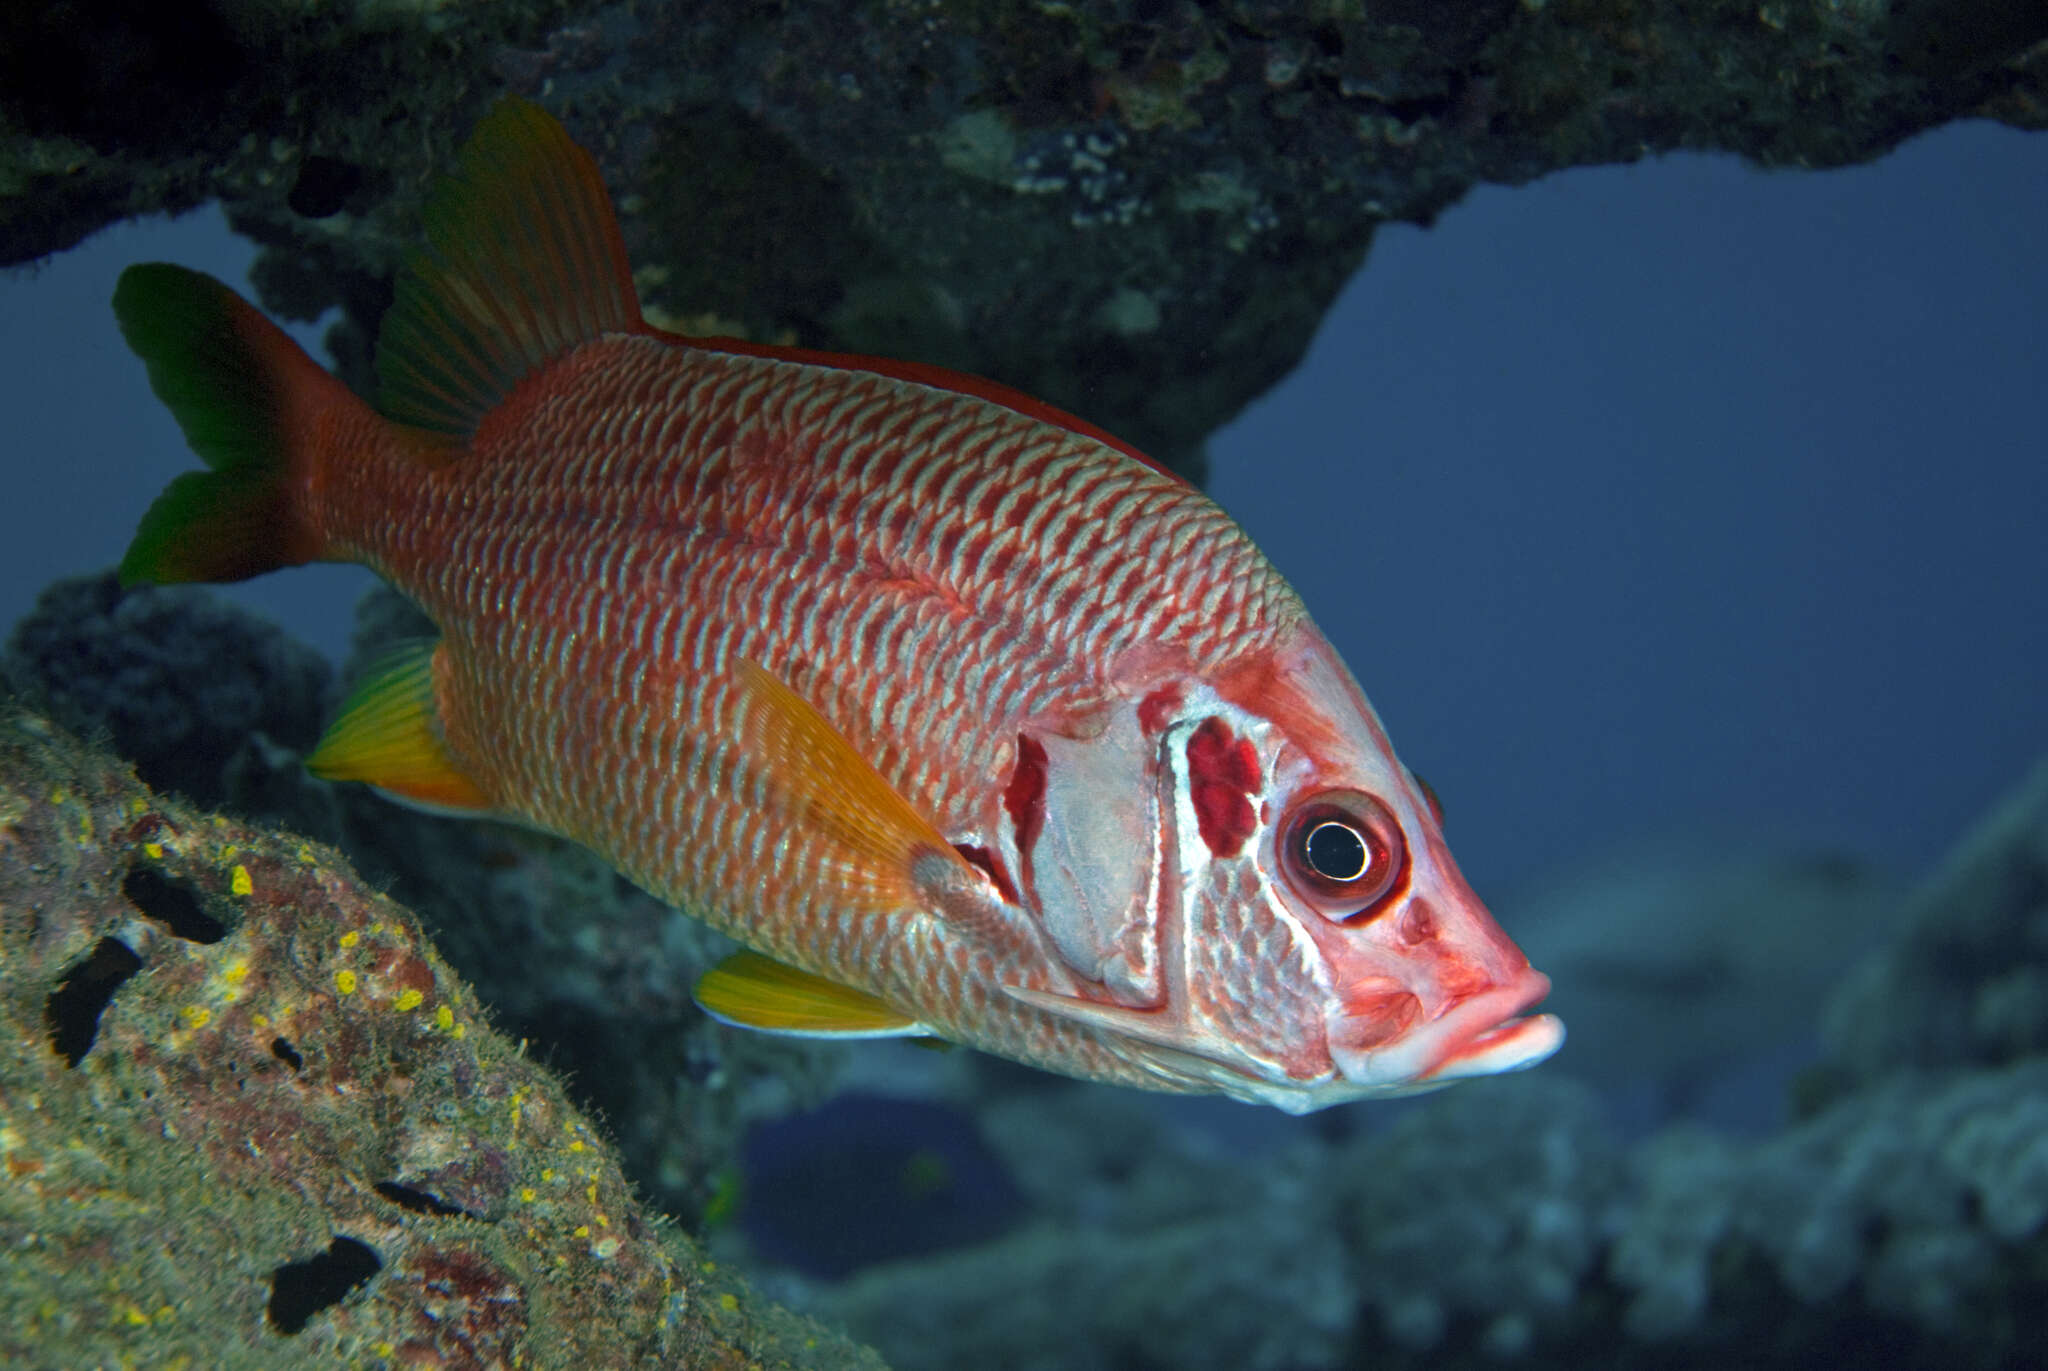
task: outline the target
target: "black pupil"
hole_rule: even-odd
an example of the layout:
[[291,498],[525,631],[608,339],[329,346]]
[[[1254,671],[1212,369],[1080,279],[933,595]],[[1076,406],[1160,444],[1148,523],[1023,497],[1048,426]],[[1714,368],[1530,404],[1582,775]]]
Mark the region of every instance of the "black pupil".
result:
[[1311,830],[1306,839],[1306,857],[1312,869],[1326,879],[1349,882],[1364,876],[1368,863],[1367,846],[1357,831],[1347,825],[1333,821],[1325,821]]

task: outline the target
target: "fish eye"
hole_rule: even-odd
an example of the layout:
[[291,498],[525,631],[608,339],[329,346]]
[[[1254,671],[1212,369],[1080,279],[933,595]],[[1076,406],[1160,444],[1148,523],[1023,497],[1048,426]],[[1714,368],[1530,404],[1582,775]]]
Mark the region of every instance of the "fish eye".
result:
[[1371,854],[1364,838],[1358,830],[1338,819],[1332,818],[1317,822],[1304,839],[1304,855],[1309,867],[1319,876],[1327,880],[1345,883],[1354,882],[1365,875],[1370,866]]
[[1284,874],[1296,893],[1328,918],[1345,923],[1364,922],[1379,913],[1406,882],[1406,844],[1390,812],[1374,798],[1354,791],[1321,793],[1300,805],[1281,831],[1280,859]]

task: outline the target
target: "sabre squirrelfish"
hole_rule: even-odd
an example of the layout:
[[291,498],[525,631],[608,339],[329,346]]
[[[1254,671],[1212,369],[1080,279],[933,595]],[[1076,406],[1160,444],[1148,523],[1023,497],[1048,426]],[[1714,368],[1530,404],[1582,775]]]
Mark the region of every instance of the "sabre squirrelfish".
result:
[[379,340],[377,408],[364,404],[220,282],[164,263],[130,267],[113,297],[122,329],[209,471],[179,476],[149,510],[121,567],[126,581],[230,580],[316,559],[364,562],[426,609],[442,632],[369,675],[308,764],[433,807],[509,817],[586,843],[647,889],[747,945],[698,984],[700,1004],[737,1025],[818,1036],[938,1036],[1077,1077],[1265,1102],[1295,1112],[1533,1064],[1562,1041],[1556,1018],[1527,1014],[1549,985],[1494,923],[1453,865],[1431,797],[1398,760],[1364,695],[1286,582],[1228,517],[1201,493],[1097,429],[1005,387],[932,367],[664,333],[641,319],[619,229],[594,163],[538,106],[506,100],[486,117],[425,212],[428,243],[406,266]]

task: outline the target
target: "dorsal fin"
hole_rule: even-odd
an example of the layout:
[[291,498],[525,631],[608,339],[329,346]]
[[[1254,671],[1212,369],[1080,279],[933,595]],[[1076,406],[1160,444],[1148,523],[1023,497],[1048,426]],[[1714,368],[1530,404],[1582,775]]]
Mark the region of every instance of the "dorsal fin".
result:
[[544,109],[524,100],[506,97],[490,110],[461,151],[458,168],[431,193],[423,214],[427,242],[407,260],[378,338],[379,408],[389,419],[465,439],[524,375],[576,345],[606,331],[643,330],[622,236],[595,162]]

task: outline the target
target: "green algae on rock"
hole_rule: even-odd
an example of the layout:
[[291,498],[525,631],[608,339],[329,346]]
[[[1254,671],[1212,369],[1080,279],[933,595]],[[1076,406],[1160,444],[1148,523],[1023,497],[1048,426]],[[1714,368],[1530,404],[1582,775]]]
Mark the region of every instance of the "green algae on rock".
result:
[[[105,740],[152,785],[340,849],[359,874],[410,908],[433,933],[435,947],[486,1004],[506,1034],[527,1039],[534,1055],[567,1074],[578,1107],[605,1116],[627,1174],[650,1205],[691,1224],[712,1204],[747,1126],[822,1099],[847,1049],[732,1030],[705,1018],[689,1000],[689,986],[733,949],[730,942],[637,889],[575,843],[503,824],[425,816],[355,786],[334,786],[305,774],[299,756],[317,737],[333,681],[325,661],[260,617],[199,586],[119,589],[107,574],[60,580],[46,589],[0,653],[0,679],[72,733]],[[362,598],[346,680],[382,656],[394,642],[432,632],[431,623],[397,593],[380,587]]]
[[489,1025],[474,995],[440,960],[408,910],[367,889],[332,850],[150,793],[112,756],[82,746],[44,718],[0,697],[0,1167],[0,1224],[10,1255],[0,1289],[0,1363],[15,1367],[556,1366],[880,1368],[873,1354],[760,1300],[635,1199],[610,1148],[553,1077]]

